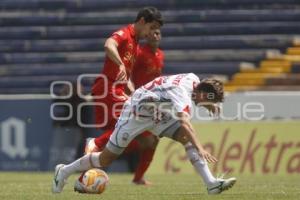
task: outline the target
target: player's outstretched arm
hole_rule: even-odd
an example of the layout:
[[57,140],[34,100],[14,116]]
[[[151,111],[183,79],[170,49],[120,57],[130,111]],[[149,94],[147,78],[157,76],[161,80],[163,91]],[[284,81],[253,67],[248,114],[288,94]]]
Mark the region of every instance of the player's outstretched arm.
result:
[[203,157],[207,162],[212,163],[216,162],[217,160],[217,159],[205,150],[202,145],[198,139],[196,135],[196,133],[190,121],[190,116],[185,113],[181,112],[183,113],[178,113],[177,115],[181,124],[181,127],[179,135],[176,139],[183,144],[186,144],[187,142],[191,142],[193,145],[198,151],[201,157]]
[[117,76],[117,80],[121,80],[120,81],[128,79],[127,78],[125,66],[121,59],[120,55],[119,55],[117,47],[118,47],[118,43],[112,38],[108,38],[105,43],[104,47],[107,55],[113,62],[119,66],[120,70],[119,74]]

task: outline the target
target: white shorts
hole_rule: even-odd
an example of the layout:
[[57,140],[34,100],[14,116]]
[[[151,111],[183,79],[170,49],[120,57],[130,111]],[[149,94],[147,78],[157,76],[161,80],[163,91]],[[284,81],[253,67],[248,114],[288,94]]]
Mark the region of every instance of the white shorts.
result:
[[133,106],[130,105],[130,101],[127,101],[124,105],[123,110],[115,127],[114,131],[110,137],[109,141],[106,146],[110,151],[116,154],[121,154],[131,141],[140,134],[147,130],[160,137],[166,137],[173,138],[175,133],[180,126],[179,120],[173,118],[170,116],[159,121],[154,121],[152,117],[137,117],[135,112]]

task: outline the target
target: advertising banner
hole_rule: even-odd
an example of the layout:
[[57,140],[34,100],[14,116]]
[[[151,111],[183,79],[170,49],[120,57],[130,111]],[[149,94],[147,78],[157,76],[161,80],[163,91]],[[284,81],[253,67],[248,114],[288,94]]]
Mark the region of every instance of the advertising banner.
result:
[[[273,174],[287,175],[300,174],[300,123],[297,121],[280,121],[276,122],[231,122],[209,123],[193,123],[199,139],[207,150],[217,157],[218,162],[214,164],[209,164],[211,169],[215,174],[220,173],[224,173],[256,175]],[[193,168],[189,161],[181,144],[166,138],[161,138],[154,160],[148,173],[187,173],[185,174],[195,173]]]
[[47,100],[1,100],[0,105],[1,105],[0,120],[0,170],[7,170],[11,171],[24,170],[46,170],[48,166],[50,143],[52,139],[52,120],[50,119],[49,110],[51,101]]

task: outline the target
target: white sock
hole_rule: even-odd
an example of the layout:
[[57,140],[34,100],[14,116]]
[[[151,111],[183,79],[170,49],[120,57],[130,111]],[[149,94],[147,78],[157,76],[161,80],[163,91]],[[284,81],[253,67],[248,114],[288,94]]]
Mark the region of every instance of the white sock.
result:
[[100,168],[99,155],[100,157],[101,152],[92,152],[92,153],[84,155],[84,156],[69,164],[64,166],[61,170],[64,175],[65,178],[67,178],[72,174],[76,172],[79,172],[88,170],[92,168]]
[[212,174],[208,166],[206,161],[201,157],[200,156],[196,148],[189,142],[185,146],[186,151],[189,159],[192,164],[196,170],[199,175],[203,178],[203,180],[207,186],[208,186],[212,185],[216,183],[216,179]]

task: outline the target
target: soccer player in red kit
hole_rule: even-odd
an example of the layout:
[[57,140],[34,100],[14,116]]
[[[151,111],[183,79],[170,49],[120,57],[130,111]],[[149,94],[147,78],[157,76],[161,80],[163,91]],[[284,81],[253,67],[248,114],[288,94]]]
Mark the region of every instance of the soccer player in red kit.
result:
[[[162,69],[164,65],[164,56],[163,52],[159,47],[161,39],[161,33],[160,29],[153,29],[147,38],[147,43],[144,45],[139,45],[138,50],[137,57],[132,74],[132,80],[136,89],[162,75]],[[143,178],[146,171],[150,165],[154,155],[156,147],[158,143],[159,139],[148,131],[146,131],[139,137],[148,138],[146,141],[153,141],[149,143],[152,144],[144,149],[140,150],[139,158],[139,162],[135,171],[133,182],[137,184],[143,184],[147,185],[151,183]],[[133,147],[136,142],[131,142],[133,143],[128,146],[130,151]]]
[[[133,68],[131,78],[136,89],[137,88],[149,82],[157,77],[161,76],[162,70],[164,63],[164,56],[163,51],[159,49],[161,38],[161,33],[160,29],[152,29],[150,33],[147,38],[147,43],[141,46],[139,45],[135,64]],[[133,183],[147,185],[152,184],[144,179],[144,175],[150,164],[152,160],[156,147],[158,143],[158,138],[152,134],[150,132],[146,131],[139,137],[139,141],[133,140],[124,152],[128,154],[134,151],[139,151],[140,155],[139,158],[139,162],[135,171],[135,174],[133,179]],[[106,132],[94,140],[90,140],[86,148],[86,152],[101,151],[105,146],[108,141],[111,134],[113,130],[107,130]]]
[[[162,17],[159,11],[153,7],[147,7],[141,10],[140,9],[134,24],[130,24],[123,28],[113,33],[112,36],[107,39],[104,46],[106,54],[102,76],[96,79],[92,89],[92,94],[98,106],[95,106],[96,112],[96,122],[102,129],[107,130],[113,129],[120,114],[124,102],[128,99],[128,95],[125,93],[125,89],[131,85],[131,72],[135,62],[137,51],[138,40],[146,37],[150,32],[150,30],[156,29],[163,25]],[[104,106],[99,106],[99,104],[106,105]],[[104,95],[104,97],[100,97]]]
[[159,45],[161,40],[161,33],[160,29],[156,29],[151,31],[151,32],[147,38],[147,43],[144,45],[139,45],[138,48],[137,58],[134,67],[132,74],[132,80],[136,89],[142,86],[160,76],[161,76],[164,63],[164,55],[163,50],[159,49]]
[[[95,148],[93,151],[101,151],[105,146],[113,130],[122,109],[124,103],[128,98],[129,93],[125,94],[128,87],[132,92],[133,90],[132,84],[130,79],[133,68],[138,69],[138,67],[134,67],[137,54],[137,50],[138,40],[147,37],[150,33],[154,34],[152,30],[158,30],[163,24],[162,16],[156,8],[150,7],[146,7],[139,12],[134,24],[131,24],[113,33],[111,37],[105,42],[105,46],[106,56],[102,76],[96,79],[92,89],[92,93],[96,103],[103,105],[101,106],[95,105],[96,121],[97,125],[103,129],[104,133],[99,137],[94,140],[89,141],[87,147],[87,152],[90,152],[89,148],[94,142]],[[141,157],[145,159],[140,161],[135,178],[134,178],[133,182],[139,184],[148,184],[143,178],[144,173],[150,164],[149,159],[153,157],[154,150],[158,140],[153,136],[148,135],[138,141],[133,141],[131,145],[128,147],[127,152],[140,151],[149,147],[153,147],[152,150],[144,151]],[[107,94],[103,97],[99,98],[99,96],[103,96],[103,94]],[[155,37],[148,37],[153,39]],[[103,77],[108,79],[106,81]]]

